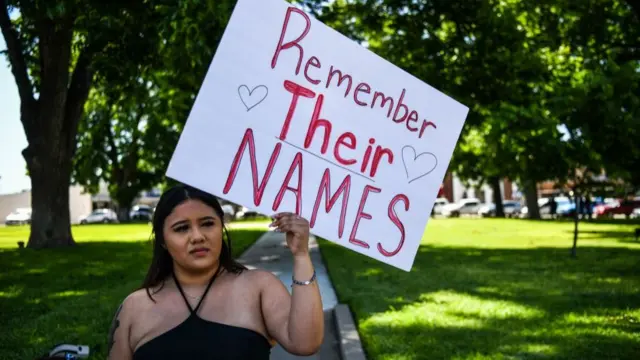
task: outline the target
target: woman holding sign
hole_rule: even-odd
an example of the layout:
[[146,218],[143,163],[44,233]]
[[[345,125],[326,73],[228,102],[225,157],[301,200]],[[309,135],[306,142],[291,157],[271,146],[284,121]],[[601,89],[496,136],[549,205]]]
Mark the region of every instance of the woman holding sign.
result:
[[116,312],[109,335],[109,359],[254,359],[269,359],[271,347],[276,341],[292,354],[309,355],[316,352],[323,340],[324,327],[322,302],[308,250],[309,226],[307,220],[290,213],[276,214],[272,225],[278,231],[285,232],[287,244],[294,258],[292,290],[291,296],[279,279],[269,272],[247,269],[232,258],[230,237],[224,225],[222,208],[214,196],[189,186],[181,185],[166,191],[159,200],[153,220],[154,245],[151,265],[141,288],[126,297]]

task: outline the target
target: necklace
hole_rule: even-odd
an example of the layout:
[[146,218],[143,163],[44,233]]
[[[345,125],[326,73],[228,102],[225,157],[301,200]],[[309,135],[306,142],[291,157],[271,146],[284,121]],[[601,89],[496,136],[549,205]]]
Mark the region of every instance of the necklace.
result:
[[189,298],[193,300],[197,300],[196,301],[201,299],[202,297],[202,295],[196,296],[191,295],[185,292],[184,294]]
[[187,297],[190,299],[198,301],[199,300],[204,296],[204,294],[198,295],[192,295],[187,292],[188,291],[182,290],[182,293]]
[[205,290],[202,294],[198,296],[194,296],[189,294],[183,290],[174,272],[172,272],[172,276],[177,288],[183,295],[183,296],[196,301],[201,301],[204,297],[208,291],[213,282],[222,268],[218,266],[218,268],[213,276],[210,281]]

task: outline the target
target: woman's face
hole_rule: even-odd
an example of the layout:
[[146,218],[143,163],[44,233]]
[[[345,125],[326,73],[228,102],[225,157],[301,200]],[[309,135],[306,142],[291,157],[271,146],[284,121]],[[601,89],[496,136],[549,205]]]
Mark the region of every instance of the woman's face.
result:
[[222,221],[213,208],[198,200],[190,199],[177,206],[165,220],[163,230],[166,247],[176,264],[187,271],[205,271],[213,268],[217,263],[221,252],[223,228]]

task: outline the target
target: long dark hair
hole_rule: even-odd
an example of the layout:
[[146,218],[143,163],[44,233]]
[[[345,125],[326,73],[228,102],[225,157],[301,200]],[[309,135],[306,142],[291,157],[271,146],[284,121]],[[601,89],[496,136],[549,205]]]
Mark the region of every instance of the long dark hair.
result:
[[[165,191],[160,198],[153,215],[152,226],[153,255],[150,266],[141,287],[145,289],[149,297],[153,300],[149,289],[160,285],[160,287],[156,292],[160,291],[164,285],[165,281],[171,274],[173,270],[173,260],[167,249],[163,247],[165,241],[163,230],[165,220],[177,206],[189,199],[195,199],[201,201],[213,209],[222,221],[224,218],[224,213],[221,206],[216,197],[208,193],[187,185],[179,184]],[[236,273],[240,273],[247,268],[233,259],[231,248],[231,238],[223,222],[223,233],[222,246],[219,261],[223,269],[229,272]]]

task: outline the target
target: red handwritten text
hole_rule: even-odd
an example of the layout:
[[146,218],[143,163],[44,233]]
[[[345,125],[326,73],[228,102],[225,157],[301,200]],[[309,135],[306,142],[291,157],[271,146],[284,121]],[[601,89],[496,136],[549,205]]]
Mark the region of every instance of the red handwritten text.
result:
[[[356,85],[352,97],[355,104],[360,106],[374,108],[386,109],[386,117],[392,119],[396,124],[404,123],[407,130],[413,133],[417,133],[418,138],[422,138],[426,130],[430,127],[437,129],[436,124],[431,121],[424,119],[419,123],[420,116],[418,112],[408,107],[403,101],[407,90],[403,88],[397,99],[381,91],[373,90],[369,84],[363,81]],[[295,74],[299,76],[304,58],[304,49],[301,43],[311,30],[311,21],[308,15],[294,7],[289,7],[286,13],[279,40],[271,61],[271,69],[275,68],[279,57],[282,52],[293,48],[297,49],[297,62]],[[321,60],[316,56],[311,56],[307,59],[304,69],[304,78],[313,85],[318,85],[325,79],[325,88],[329,88],[335,76],[335,86],[339,88],[345,82],[344,98],[348,97],[355,81],[352,76],[331,65],[325,78],[317,73],[323,68]],[[305,21],[304,30],[294,40],[284,43],[285,36],[289,27],[289,21],[295,13]],[[315,71],[310,71],[311,67]]]
[[[261,179],[257,168],[255,140],[252,129],[247,129],[245,132],[231,165],[228,177],[222,193],[227,194],[231,191],[240,169],[243,158],[248,151],[251,172],[254,204],[260,206],[266,188],[272,177],[272,173],[280,154],[282,143],[277,143],[272,151],[267,166]],[[310,181],[305,183],[317,186],[316,197],[310,219],[310,227],[313,228],[316,224],[322,198],[325,198],[323,210],[325,214],[329,214],[339,199],[341,200],[340,217],[338,225],[338,238],[342,239],[346,222],[348,204],[350,200],[351,186],[351,174],[345,177],[335,192],[331,192],[331,172],[328,168],[324,170],[321,180],[316,182]],[[282,181],[280,188],[273,201],[272,210],[277,212],[283,200],[285,192],[290,191],[296,196],[296,213],[301,214],[303,190],[303,153],[297,152],[293,159],[288,171],[283,178],[273,181]],[[369,249],[370,245],[365,240],[357,238],[358,229],[362,224],[363,219],[374,220],[374,216],[366,211],[366,203],[370,196],[381,193],[381,189],[370,185],[366,185],[360,197],[358,208],[350,233],[348,242]],[[407,212],[410,206],[407,196],[403,194],[398,194],[390,201],[388,209],[388,217],[391,221],[400,231],[399,245],[392,251],[385,250],[378,242],[377,249],[382,255],[390,257],[395,255],[402,249],[405,238],[405,227],[395,211],[395,205],[400,201],[404,202],[404,207]],[[290,184],[296,172],[294,187]]]
[[[325,155],[330,144],[332,129],[332,124],[330,120],[321,117],[321,113],[324,101],[324,95],[318,94],[315,105],[304,141],[304,148],[308,149],[312,143],[318,130],[322,130],[321,145],[321,154]],[[279,136],[279,140],[286,140],[290,126],[296,107],[301,96],[305,98],[313,98],[317,95],[313,91],[291,81],[285,80],[283,88],[292,93],[292,99]],[[339,135],[333,146],[333,154],[337,162],[346,166],[355,164],[359,161],[353,157],[347,158],[343,150],[348,149],[355,150],[357,145],[357,138],[352,132],[346,132]],[[373,178],[376,174],[383,159],[386,159],[388,164],[393,164],[394,159],[394,155],[391,149],[377,145],[373,154],[369,176]],[[369,143],[360,162],[361,163],[360,172],[365,173],[370,162],[373,148],[376,142],[375,138],[370,138]]]
[[401,238],[398,245],[396,249],[392,251],[388,251],[383,248],[379,242],[377,245],[378,251],[383,255],[389,257],[396,255],[401,249],[404,243],[405,237],[405,230],[404,226],[398,217],[394,207],[397,202],[400,201],[404,202],[405,211],[409,210],[410,204],[409,200],[407,196],[403,194],[397,194],[391,201],[388,207],[388,216],[391,221],[397,226],[401,234]]
[[255,206],[259,206],[267,183],[271,175],[277,159],[279,155],[282,144],[277,142],[262,180],[258,181],[258,176],[255,145],[252,129],[247,129],[239,147],[223,191],[225,194],[229,192],[237,175],[242,158],[243,155],[247,147],[249,148],[249,156],[251,164],[251,170],[253,182],[254,202]]
[[342,204],[338,229],[338,234],[339,238],[342,238],[345,224],[346,213],[349,197],[351,185],[351,175],[347,175],[339,187],[334,194],[330,197],[330,186],[331,182],[330,177],[330,169],[325,169],[318,191],[316,199],[310,220],[310,227],[314,228],[322,196],[324,193],[325,199],[325,212],[328,213],[333,207],[337,201],[339,196],[342,195]]

